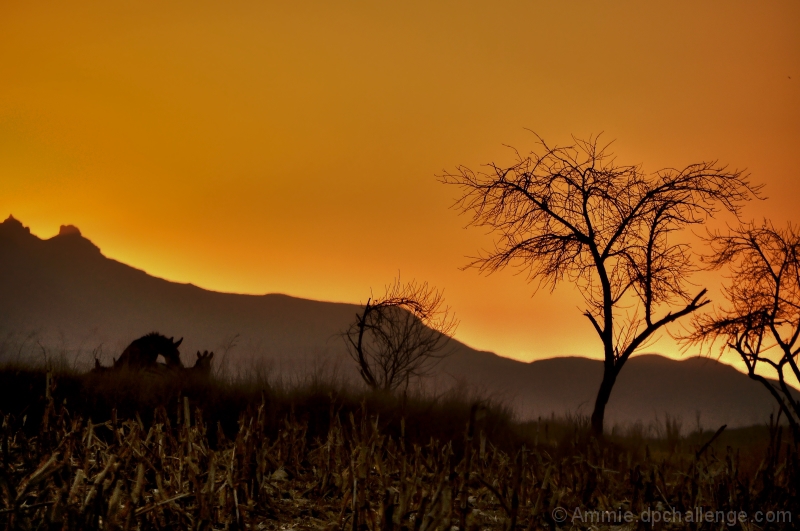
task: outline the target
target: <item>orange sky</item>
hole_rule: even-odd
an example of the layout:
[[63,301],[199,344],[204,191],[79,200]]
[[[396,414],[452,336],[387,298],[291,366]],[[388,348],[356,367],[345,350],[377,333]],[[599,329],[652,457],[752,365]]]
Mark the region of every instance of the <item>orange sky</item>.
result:
[[[254,293],[279,292],[316,299],[361,302],[398,273],[440,286],[462,322],[456,336],[470,345],[525,360],[568,354],[599,356],[601,347],[578,309],[580,301],[569,287],[531,297],[532,288],[509,271],[487,278],[457,268],[489,240],[478,230],[462,230],[466,220],[449,208],[456,190],[438,184],[434,175],[458,165],[510,160],[506,143],[524,150],[532,144],[531,128],[553,143],[604,131],[623,163],[641,163],[650,170],[712,158],[749,171],[771,199],[747,209],[746,216],[799,221],[800,175],[795,157],[800,147],[800,6],[799,2],[526,2],[95,2],[2,2],[0,8],[0,217],[12,213],[41,237],[53,236],[61,223],[75,224],[108,255],[159,276],[218,290]],[[650,349],[677,356],[675,345],[666,339]]]

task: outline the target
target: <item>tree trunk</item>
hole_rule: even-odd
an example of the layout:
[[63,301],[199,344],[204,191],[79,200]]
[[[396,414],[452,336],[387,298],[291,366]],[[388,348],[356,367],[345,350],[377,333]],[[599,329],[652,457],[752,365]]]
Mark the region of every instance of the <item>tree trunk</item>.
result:
[[604,365],[604,372],[603,379],[600,386],[591,418],[591,431],[594,436],[598,438],[602,438],[604,429],[604,423],[605,409],[609,399],[619,371],[617,367]]

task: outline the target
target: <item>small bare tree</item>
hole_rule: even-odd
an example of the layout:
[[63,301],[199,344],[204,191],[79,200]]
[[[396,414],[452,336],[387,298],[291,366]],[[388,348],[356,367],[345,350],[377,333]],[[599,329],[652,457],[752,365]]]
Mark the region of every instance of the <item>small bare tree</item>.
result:
[[554,287],[565,280],[575,283],[585,300],[584,314],[603,343],[604,374],[591,417],[592,432],[602,436],[605,408],[619,372],[632,354],[643,348],[658,330],[707,304],[706,289],[690,295],[685,280],[695,269],[691,248],[674,233],[690,225],[701,224],[721,208],[737,214],[741,203],[757,193],[741,171],[731,171],[714,163],[695,163],[681,170],[667,169],[645,175],[639,166],[619,166],[612,155],[592,137],[587,141],[575,139],[575,144],[568,147],[550,147],[538,136],[538,146],[528,156],[519,155],[512,166],[488,165],[488,170],[475,172],[464,166],[439,178],[445,183],[458,186],[463,193],[455,206],[472,217],[468,225],[488,227],[498,235],[493,249],[478,256],[470,265],[489,273],[511,266],[519,268],[530,280]]
[[[694,330],[682,339],[689,344],[705,345],[710,348],[719,341],[721,350],[730,349],[736,352],[747,366],[749,377],[759,382],[770,392],[789,421],[796,438],[800,442],[800,401],[786,381],[786,372],[799,380],[798,357],[800,353],[800,234],[795,226],[778,229],[766,220],[760,227],[752,223],[743,225],[724,234],[718,232],[708,235],[713,254],[707,258],[713,267],[720,268],[727,266],[730,272],[729,284],[723,288],[727,305],[711,314],[698,315],[693,320]],[[777,382],[768,380],[763,374],[765,370],[777,377]]]
[[447,346],[457,326],[457,322],[448,307],[444,306],[443,294],[425,283],[419,284],[413,281],[404,285],[398,277],[387,289],[383,297],[368,300],[363,310],[343,335],[350,355],[358,365],[360,374],[366,383],[374,389],[393,390],[408,383],[412,377],[426,376],[436,364],[450,353]]

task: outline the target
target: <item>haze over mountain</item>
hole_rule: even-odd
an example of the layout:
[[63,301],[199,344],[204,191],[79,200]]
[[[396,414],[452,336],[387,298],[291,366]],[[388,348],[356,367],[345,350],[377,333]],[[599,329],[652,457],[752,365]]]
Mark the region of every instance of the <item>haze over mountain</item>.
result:
[[[336,372],[346,378],[355,378],[355,371],[339,334],[359,310],[358,305],[307,300],[278,294],[248,295],[213,292],[196,286],[166,281],[106,257],[73,226],[63,226],[58,236],[42,241],[15,219],[10,217],[0,225],[0,351],[0,362],[60,355],[87,367],[95,353],[108,365],[130,341],[153,330],[185,339],[181,349],[187,363],[195,350],[215,349],[219,360],[233,368],[271,367],[272,375],[295,376],[319,370]],[[621,373],[607,410],[608,423],[649,422],[668,413],[694,427],[698,413],[703,427],[715,428],[722,424],[740,426],[765,422],[776,407],[766,390],[731,367],[710,359],[694,358],[678,361],[655,355],[641,355],[631,359]],[[522,418],[590,412],[602,372],[602,362],[580,357],[563,357],[525,363],[476,350],[453,340],[453,354],[440,365],[430,384],[441,388],[463,384],[509,401]]]

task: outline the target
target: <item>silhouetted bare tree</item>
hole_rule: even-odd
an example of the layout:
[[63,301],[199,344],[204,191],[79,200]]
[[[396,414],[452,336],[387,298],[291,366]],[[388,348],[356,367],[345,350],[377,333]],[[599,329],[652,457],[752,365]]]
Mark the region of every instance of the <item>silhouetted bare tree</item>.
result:
[[758,187],[753,187],[741,171],[729,171],[713,162],[692,164],[682,170],[666,169],[645,175],[639,166],[619,166],[605,146],[599,146],[597,137],[579,141],[568,147],[549,147],[539,136],[535,150],[526,157],[516,152],[517,162],[507,167],[490,164],[485,171],[475,171],[462,166],[440,178],[444,183],[457,185],[463,193],[455,206],[471,216],[471,226],[489,227],[497,236],[494,249],[479,255],[470,265],[490,273],[512,265],[527,274],[528,279],[553,288],[564,280],[575,283],[587,303],[584,312],[603,344],[604,373],[590,422],[595,435],[602,435],[605,408],[618,375],[625,362],[663,327],[707,304],[706,289],[691,295],[686,288],[686,278],[695,268],[690,246],[677,240],[675,232],[685,227],[702,223],[721,208],[737,214],[741,203],[757,194]]
[[368,385],[375,389],[393,390],[402,385],[407,385],[411,378],[424,376],[442,359],[448,355],[447,345],[458,324],[449,309],[444,306],[443,294],[425,283],[419,284],[413,281],[404,285],[399,278],[386,288],[385,296],[374,300],[370,298],[361,312],[343,335],[350,355],[357,362],[361,376]]
[[[721,349],[733,349],[746,364],[750,378],[760,382],[772,395],[789,421],[796,437],[800,442],[800,405],[786,381],[786,371],[796,379],[800,379],[798,356],[800,352],[800,234],[794,225],[779,230],[766,220],[760,227],[752,223],[741,226],[724,234],[718,232],[710,234],[709,239],[713,254],[707,258],[713,267],[720,268],[727,266],[730,272],[730,282],[724,289],[727,306],[716,310],[713,314],[698,315],[693,320],[694,328],[692,333],[683,338],[687,343],[711,346],[721,340]],[[774,373],[778,380],[774,384],[762,374],[765,369]]]

